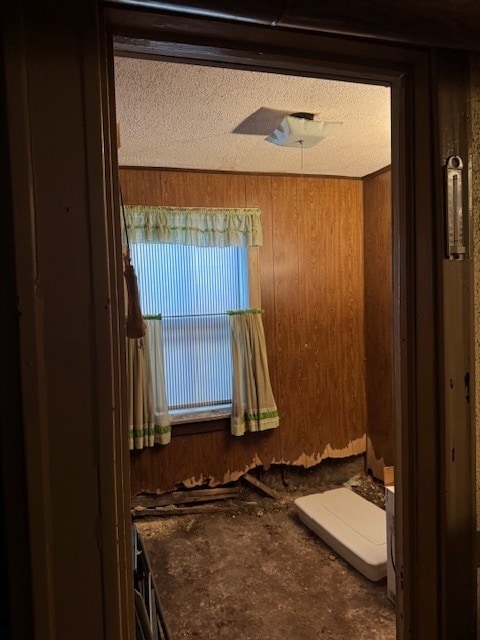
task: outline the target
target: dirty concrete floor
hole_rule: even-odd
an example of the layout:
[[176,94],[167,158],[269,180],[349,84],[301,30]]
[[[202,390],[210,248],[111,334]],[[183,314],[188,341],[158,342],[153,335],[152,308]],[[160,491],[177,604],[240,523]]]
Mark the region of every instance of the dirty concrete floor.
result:
[[345,463],[323,463],[312,470],[276,468],[266,472],[252,472],[263,482],[281,494],[281,501],[275,501],[243,483],[241,497],[227,502],[235,511],[210,513],[157,518],[136,522],[150,558],[163,611],[173,640],[193,639],[198,640],[338,640],[390,640],[395,638],[395,609],[386,596],[386,581],[370,582],[349,565],[300,522],[294,511],[293,502],[295,497],[345,484],[381,506],[383,502],[383,488],[362,473],[363,461],[354,457]]

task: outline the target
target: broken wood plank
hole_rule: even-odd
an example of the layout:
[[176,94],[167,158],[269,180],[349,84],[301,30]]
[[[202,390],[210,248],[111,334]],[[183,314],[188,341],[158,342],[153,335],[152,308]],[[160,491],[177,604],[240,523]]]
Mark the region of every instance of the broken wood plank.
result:
[[279,501],[281,498],[280,494],[266,485],[262,482],[250,474],[246,473],[241,477],[252,485],[259,489],[269,496]]
[[158,507],[177,504],[192,503],[220,500],[238,497],[240,491],[240,487],[230,487],[226,488],[201,489],[188,491],[179,491],[155,496],[149,495],[147,496],[143,495],[132,497],[131,504],[132,507],[142,506],[147,507]]
[[188,507],[177,507],[173,505],[162,507],[149,508],[141,507],[137,507],[131,511],[133,519],[134,518],[156,517],[178,515],[187,515],[201,513],[215,513],[236,512],[237,510],[236,506],[227,505],[223,506],[211,505],[196,505]]

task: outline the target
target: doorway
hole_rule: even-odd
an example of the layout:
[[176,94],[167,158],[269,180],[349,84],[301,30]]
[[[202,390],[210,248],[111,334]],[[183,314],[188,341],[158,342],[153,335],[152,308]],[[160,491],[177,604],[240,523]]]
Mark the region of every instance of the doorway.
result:
[[[394,288],[396,299],[405,301],[394,317],[395,352],[397,356],[394,375],[396,388],[400,389],[395,409],[397,466],[397,527],[404,537],[397,556],[397,567],[401,567],[399,633],[401,638],[405,627],[421,634],[425,610],[431,611],[424,633],[431,633],[440,591],[438,567],[434,549],[441,544],[437,523],[440,513],[430,497],[436,486],[438,467],[436,429],[438,409],[434,396],[424,390],[436,387],[436,342],[430,328],[433,322],[435,279],[433,268],[434,235],[432,219],[417,214],[430,209],[434,191],[432,175],[422,174],[422,179],[412,182],[416,167],[429,167],[430,129],[426,127],[415,128],[421,113],[428,113],[431,107],[427,78],[429,71],[421,52],[373,46],[366,54],[365,43],[350,40],[347,47],[335,38],[312,37],[292,32],[288,34],[290,56],[281,45],[283,35],[257,28],[203,21],[203,37],[192,36],[192,22],[175,19],[170,32],[157,40],[140,28],[135,34],[115,14],[112,23],[117,52],[146,56],[162,56],[172,60],[192,60],[253,69],[261,68],[293,75],[318,76],[388,84],[392,87],[393,153],[392,163],[394,179],[393,188]],[[433,243],[416,255],[414,237],[431,238]],[[418,608],[418,593],[413,598],[409,589],[414,582],[425,596],[421,614]],[[415,338],[424,322],[426,328],[418,342]],[[422,479],[419,484],[419,455],[422,460]],[[262,41],[262,54],[255,52]],[[383,60],[379,66],[372,59]],[[203,38],[208,30],[210,40]]]
[[[473,526],[465,527],[472,519],[472,504],[467,502],[460,516],[458,499],[431,501],[438,488],[438,479],[448,487],[448,495],[454,496],[461,486],[468,496],[472,490],[471,431],[469,427],[469,408],[462,393],[465,369],[469,368],[468,349],[456,350],[439,328],[439,334],[431,333],[435,323],[433,310],[445,292],[446,311],[450,292],[468,289],[468,262],[465,267],[445,260],[443,172],[427,172],[433,148],[441,165],[460,149],[467,155],[463,126],[448,133],[449,127],[463,111],[465,99],[465,57],[463,53],[439,52],[434,63],[418,51],[376,46],[365,48],[365,43],[296,33],[282,34],[243,25],[222,25],[204,21],[202,36],[194,35],[201,22],[171,19],[169,36],[155,40],[140,27],[136,35],[145,37],[135,40],[119,25],[117,44],[125,52],[135,51],[145,56],[162,55],[176,59],[221,62],[225,66],[242,64],[243,68],[280,70],[284,73],[343,78],[387,83],[392,87],[393,123],[393,168],[398,167],[398,181],[393,183],[394,291],[396,299],[405,303],[393,317],[395,359],[394,386],[400,388],[395,409],[396,449],[402,461],[397,467],[397,525],[404,537],[396,564],[400,567],[401,605],[399,628],[411,634],[433,634],[432,619],[447,636],[454,630],[460,634],[456,613],[468,629],[474,613],[471,599],[463,599],[458,584],[463,583],[465,593],[472,593]],[[459,382],[448,389],[436,386],[438,372],[445,365]],[[449,448],[457,427],[454,406],[464,418],[457,447]],[[414,574],[416,583],[425,598],[420,614],[418,592],[413,598],[409,591]],[[416,126],[426,114],[433,115],[433,126]],[[461,525],[464,534],[454,540],[451,534]],[[422,217],[436,202],[436,215]],[[440,556],[447,565],[443,574],[437,561]],[[419,247],[428,237],[432,242],[417,254]],[[466,188],[462,195],[466,211],[468,197]],[[426,611],[431,611],[427,623],[421,622]],[[290,57],[282,47],[287,40]],[[382,65],[371,64],[374,59],[382,59]],[[443,602],[441,614],[435,603]],[[432,96],[429,81],[436,89]],[[442,327],[448,333],[449,321]],[[462,462],[454,455],[460,451]]]
[[[130,565],[130,549],[122,541],[125,510],[121,491],[129,479],[118,466],[122,456],[121,422],[112,388],[118,381],[120,311],[115,306],[115,278],[105,261],[112,248],[114,192],[110,187],[111,174],[108,117],[101,109],[108,102],[98,78],[102,52],[111,48],[97,28],[99,15],[127,48],[137,44],[146,56],[161,48],[158,42],[176,43],[177,55],[194,58],[214,56],[227,64],[240,56],[247,62],[334,75],[349,73],[359,77],[380,76],[394,88],[394,117],[400,124],[397,148],[398,184],[394,186],[394,199],[401,213],[395,233],[400,239],[396,291],[406,302],[405,315],[396,319],[401,337],[399,376],[406,414],[399,409],[402,450],[408,459],[406,473],[399,481],[405,498],[399,516],[407,536],[402,551],[405,637],[472,637],[470,565],[473,555],[469,509],[472,489],[461,490],[449,481],[449,497],[458,510],[461,526],[445,526],[445,464],[469,470],[470,462],[463,446],[455,448],[455,465],[443,439],[444,423],[439,414],[443,405],[443,381],[437,376],[439,345],[444,335],[437,300],[443,285],[440,265],[433,255],[443,256],[442,227],[442,158],[458,151],[456,135],[439,150],[440,132],[453,130],[438,121],[438,96],[432,95],[442,85],[445,102],[451,104],[452,88],[468,65],[460,54],[385,45],[370,41],[218,21],[108,8],[101,12],[93,5],[64,9],[59,5],[41,12],[27,4],[10,16],[6,33],[5,62],[8,108],[5,119],[11,139],[11,189],[18,292],[26,312],[22,317],[20,341],[27,358],[31,354],[32,369],[21,374],[26,438],[24,458],[19,454],[11,457],[28,471],[29,527],[37,533],[31,547],[32,587],[35,599],[35,628],[42,635],[71,631],[71,603],[75,603],[78,637],[88,632],[115,638],[128,634],[128,584],[121,568]],[[59,329],[71,328],[65,345],[78,365],[66,370],[58,347]],[[75,412],[63,411],[57,401],[69,398],[72,388],[82,393]],[[452,68],[447,85],[437,80],[439,57]],[[34,264],[41,269],[44,296],[39,310]],[[463,109],[451,109],[450,125],[460,120]],[[65,517],[64,506],[76,495],[75,508]],[[464,393],[464,371],[453,388]],[[57,237],[61,223],[62,243],[53,242],[52,223]],[[448,567],[444,559],[445,542],[450,549]],[[39,352],[47,366],[36,367]],[[71,545],[76,546],[75,563],[71,563]],[[51,556],[52,533],[56,552]]]
[[[340,470],[340,460],[357,456],[364,462],[368,445],[368,466],[383,483],[383,466],[395,464],[392,391],[392,304],[390,88],[381,84],[365,84],[258,71],[121,57],[115,61],[117,122],[120,132],[120,182],[126,207],[152,212],[151,207],[260,208],[264,239],[256,257],[261,303],[273,389],[281,417],[281,429],[236,439],[229,434],[229,419],[173,423],[173,438],[168,445],[132,451],[131,490],[154,494],[184,486],[218,486],[237,481],[248,469],[281,464],[313,468],[326,458],[338,460],[337,478],[355,484],[354,480]],[[322,140],[305,148],[294,139],[287,148],[265,139],[295,112],[308,112],[321,129]],[[143,258],[148,242],[138,255],[137,269],[144,312],[169,318],[160,302],[158,308],[143,292],[153,289],[144,272],[152,273],[149,258]],[[382,602],[377,619],[384,622],[392,612],[385,583],[375,596]],[[203,610],[206,625],[215,623],[208,617],[215,614],[206,604]],[[246,631],[247,620],[237,618],[229,623]],[[169,275],[158,286],[165,289],[176,275]],[[164,351],[169,348],[167,323],[164,327]],[[191,586],[201,591],[208,586],[202,581]],[[175,395],[166,374],[168,397]],[[330,584],[332,579],[318,576],[319,584]],[[178,421],[178,402],[170,407]],[[160,537],[157,545],[166,547],[168,542]],[[169,597],[173,589],[164,575]],[[245,564],[253,561],[247,548]],[[342,611],[329,615],[339,621]],[[331,126],[332,132],[324,138],[324,130]],[[304,595],[304,607],[313,612]],[[217,544],[212,526],[212,546]],[[239,513],[234,525],[240,527]],[[181,615],[174,618],[181,626]]]

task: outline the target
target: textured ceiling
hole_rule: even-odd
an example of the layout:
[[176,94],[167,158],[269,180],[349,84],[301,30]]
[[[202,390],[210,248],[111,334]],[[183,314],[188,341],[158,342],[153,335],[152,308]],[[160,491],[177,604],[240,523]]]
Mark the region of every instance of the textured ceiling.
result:
[[[117,57],[115,61],[115,73],[117,117],[120,127],[119,163],[123,166],[145,166],[256,172],[293,173],[363,177],[390,164],[390,90],[386,87],[295,76],[158,61]],[[342,123],[328,137],[309,149],[285,148],[265,141],[285,115],[297,112],[315,113],[318,120]]]

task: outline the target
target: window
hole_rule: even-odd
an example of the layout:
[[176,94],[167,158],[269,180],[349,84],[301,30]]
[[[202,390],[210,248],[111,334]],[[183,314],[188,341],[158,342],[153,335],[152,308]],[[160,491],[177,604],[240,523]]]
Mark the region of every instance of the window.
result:
[[136,243],[131,246],[132,258],[137,274],[143,315],[163,315],[163,339],[168,407],[173,414],[216,408],[231,403],[232,385],[232,369],[229,319],[225,311],[245,309],[249,307],[249,283],[248,248],[236,246],[218,247],[201,247],[178,244],[146,243]]

